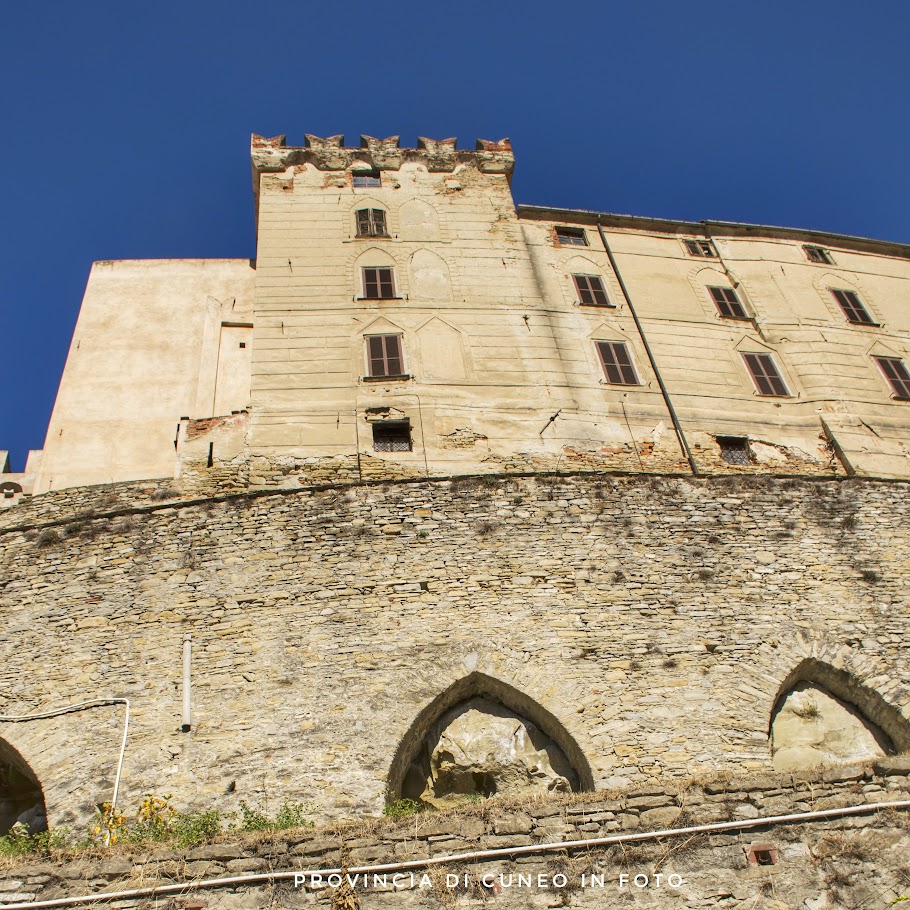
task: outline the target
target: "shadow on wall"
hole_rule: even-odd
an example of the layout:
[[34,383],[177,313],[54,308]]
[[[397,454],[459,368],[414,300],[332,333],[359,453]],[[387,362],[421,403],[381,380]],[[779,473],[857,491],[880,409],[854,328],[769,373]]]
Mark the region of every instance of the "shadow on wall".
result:
[[813,659],[806,659],[790,674],[781,689],[772,712],[770,731],[772,763],[775,770],[800,770],[841,763],[867,761],[910,748],[910,726],[897,709],[888,703],[875,691],[857,682],[849,673]]
[[46,809],[41,785],[25,761],[18,752],[0,739],[0,836],[7,834],[17,822],[27,826],[28,834],[35,834],[47,830]]
[[519,691],[484,674],[472,673],[447,689],[422,710],[397,749],[389,777],[389,799],[404,797],[442,807],[499,794],[515,795],[530,792],[569,792],[594,789],[591,770],[579,747],[561,723],[543,707]]

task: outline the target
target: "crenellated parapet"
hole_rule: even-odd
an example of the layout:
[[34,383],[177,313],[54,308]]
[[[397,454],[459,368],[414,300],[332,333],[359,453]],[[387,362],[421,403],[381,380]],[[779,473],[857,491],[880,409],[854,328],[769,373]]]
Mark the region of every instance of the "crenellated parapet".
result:
[[416,148],[401,148],[399,136],[380,138],[363,135],[359,147],[345,147],[343,134],[324,138],[309,134],[305,134],[305,144],[301,147],[288,147],[284,135],[268,138],[253,133],[251,143],[251,155],[256,184],[260,173],[282,172],[295,165],[311,164],[320,170],[335,171],[357,168],[394,171],[399,169],[404,162],[418,162],[424,164],[430,172],[453,172],[458,165],[469,165],[484,173],[512,175],[514,160],[510,141],[506,138],[496,141],[477,139],[475,150],[458,150],[456,138],[437,140],[419,136]]

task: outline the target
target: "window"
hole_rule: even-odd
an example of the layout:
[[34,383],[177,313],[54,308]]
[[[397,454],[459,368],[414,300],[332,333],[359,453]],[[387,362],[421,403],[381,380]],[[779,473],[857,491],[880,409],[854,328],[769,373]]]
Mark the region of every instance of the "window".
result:
[[746,353],[742,354],[759,394],[764,396],[789,397],[790,394],[777,368],[772,355],[763,353]]
[[874,357],[892,389],[894,398],[910,401],[910,373],[901,359],[893,357]]
[[596,345],[607,381],[614,384],[631,385],[639,385],[640,382],[633,367],[627,345],[623,343],[598,341]]
[[734,289],[728,287],[712,286],[708,289],[714,301],[720,316],[732,318],[743,319],[748,318],[746,313]]
[[404,375],[401,339],[400,335],[376,335],[366,337],[367,345],[368,377],[399,377]]
[[600,306],[612,306],[607,295],[601,277],[594,275],[572,275],[578,294],[580,304]]
[[874,325],[876,324],[868,312],[855,292],[847,290],[830,289],[832,294],[842,309],[848,321],[853,324],[859,324]]
[[752,459],[752,455],[747,437],[717,436],[716,440],[720,448],[720,455],[722,460],[731,464],[747,465],[751,463]]
[[556,229],[556,238],[558,243],[562,245],[589,246],[586,235],[583,229],[565,227],[560,227]]
[[361,209],[356,212],[357,222],[357,237],[372,236],[388,236],[386,225],[386,212],[380,209]]
[[711,242],[706,240],[701,240],[685,239],[684,244],[688,254],[692,256],[704,258],[716,258],[717,255]]
[[410,427],[409,421],[386,421],[376,422],[372,424],[373,440],[373,447],[375,451],[392,452],[412,450]]
[[358,172],[353,173],[353,188],[373,188],[381,186],[381,178],[378,170]]
[[393,269],[377,267],[362,268],[363,278],[363,287],[364,297],[370,299],[390,299],[395,297],[393,274]]
[[812,262],[826,264],[834,264],[833,260],[828,251],[822,247],[809,245],[804,245],[803,250],[808,260]]

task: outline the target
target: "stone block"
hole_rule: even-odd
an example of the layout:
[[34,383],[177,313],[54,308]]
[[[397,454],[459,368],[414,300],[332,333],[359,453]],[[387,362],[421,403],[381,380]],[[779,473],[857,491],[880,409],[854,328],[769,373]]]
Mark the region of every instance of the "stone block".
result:
[[493,823],[493,832],[498,835],[519,834],[528,834],[532,831],[533,821],[530,815],[523,813],[512,813],[495,817]]
[[672,827],[682,814],[682,809],[678,807],[662,807],[647,810],[642,813],[639,819],[640,826],[644,829],[648,829],[655,830]]

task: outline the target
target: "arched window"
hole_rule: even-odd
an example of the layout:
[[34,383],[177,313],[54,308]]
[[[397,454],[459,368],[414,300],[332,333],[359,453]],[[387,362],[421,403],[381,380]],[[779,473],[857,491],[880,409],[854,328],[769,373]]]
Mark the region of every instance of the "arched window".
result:
[[0,740],[0,836],[7,834],[17,822],[25,826],[29,834],[39,833],[47,829],[46,813],[42,788],[26,762],[12,747]]
[[374,208],[365,208],[356,210],[356,236],[365,237],[388,236],[386,212],[382,209]]

